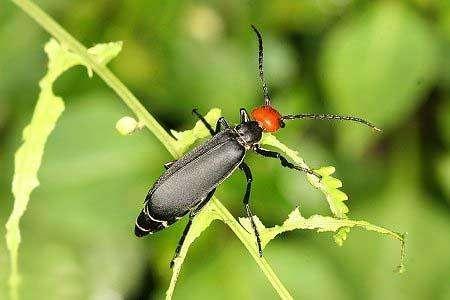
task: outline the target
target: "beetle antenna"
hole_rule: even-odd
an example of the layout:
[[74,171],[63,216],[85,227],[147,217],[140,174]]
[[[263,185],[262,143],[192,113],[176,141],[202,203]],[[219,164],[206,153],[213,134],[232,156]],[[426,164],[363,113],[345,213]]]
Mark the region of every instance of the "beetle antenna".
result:
[[264,69],[263,65],[264,61],[264,53],[262,37],[260,33],[256,27],[252,24],[251,26],[253,30],[256,34],[258,40],[259,48],[258,62],[259,62],[258,66],[259,70],[259,76],[262,83],[263,92],[265,105],[270,105],[270,100],[268,88],[265,80],[264,73]]
[[373,129],[374,131],[381,132],[381,129],[377,127],[372,123],[364,119],[358,117],[350,116],[345,116],[330,114],[321,114],[303,113],[305,114],[292,115],[288,115],[282,116],[282,120],[304,119],[325,120],[351,121],[360,123],[365,125]]

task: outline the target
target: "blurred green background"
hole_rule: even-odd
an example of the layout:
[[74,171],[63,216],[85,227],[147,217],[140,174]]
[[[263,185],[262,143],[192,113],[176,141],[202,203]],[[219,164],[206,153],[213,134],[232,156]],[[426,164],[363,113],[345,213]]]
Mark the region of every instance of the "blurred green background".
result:
[[[349,197],[350,217],[408,232],[408,272],[400,276],[392,271],[399,260],[399,243],[372,233],[353,230],[342,248],[333,244],[331,234],[297,231],[283,235],[269,245],[264,254],[296,299],[450,299],[450,152],[450,2],[446,0],[377,1],[326,0],[236,1],[43,0],[36,2],[86,46],[101,42],[122,40],[124,44],[123,51],[109,66],[165,127],[183,130],[192,127],[195,121],[190,112],[194,106],[205,112],[217,106],[231,122],[237,122],[239,107],[251,108],[262,103],[256,60],[257,43],[249,25],[256,24],[263,33],[266,52],[266,74],[274,104],[284,113],[325,112],[360,115],[376,123],[384,132],[377,136],[366,128],[351,124],[305,121],[291,122],[277,137],[296,150],[314,167],[334,165]],[[118,98],[99,78],[87,79],[84,68],[78,67],[67,72],[57,83],[54,91],[66,100],[66,109],[48,143],[39,175],[41,185],[32,194],[31,201],[21,224],[23,242],[20,249],[20,268],[23,278],[22,299],[161,299],[168,285],[171,273],[168,264],[186,220],[150,238],[136,239],[131,231],[147,190],[163,170],[162,164],[172,159],[162,145],[146,130],[129,137],[120,136],[114,128],[117,119],[130,112]],[[45,72],[46,58],[42,47],[50,37],[10,1],[1,1],[0,9],[0,223],[4,224],[12,208],[11,186],[14,152],[21,143],[21,130],[30,120],[38,92],[38,82]],[[175,299],[277,299],[275,293],[244,248],[222,223],[214,223],[191,248],[175,291]],[[315,213],[330,214],[322,194],[310,187],[302,174],[279,168],[278,162],[259,158],[252,154],[247,157],[254,174],[253,208],[266,225],[280,224],[297,204],[306,217]],[[241,200],[244,190],[244,177],[238,172],[218,189],[217,195],[235,216],[243,216]],[[9,272],[9,262],[3,237],[0,246],[0,299],[7,299],[6,279]]]

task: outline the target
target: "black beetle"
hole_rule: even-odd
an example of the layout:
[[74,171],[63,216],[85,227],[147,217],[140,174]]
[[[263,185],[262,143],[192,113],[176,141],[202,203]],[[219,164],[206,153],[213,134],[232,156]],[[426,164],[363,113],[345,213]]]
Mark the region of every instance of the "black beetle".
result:
[[263,132],[274,132],[283,127],[285,120],[306,119],[348,120],[362,123],[378,130],[372,123],[357,117],[326,114],[311,114],[289,115],[283,116],[271,106],[263,71],[263,47],[261,35],[256,28],[252,25],[259,41],[259,73],[263,88],[265,104],[252,110],[252,120],[244,108],[240,108],[240,124],[231,127],[222,116],[217,122],[215,131],[196,109],[192,110],[212,134],[212,138],[192,150],[176,161],[165,164],[166,170],[149,191],[144,206],[135,223],[135,235],[141,237],[161,230],[172,224],[185,215],[189,213],[189,219],[176,249],[174,258],[178,255],[187,233],[192,223],[193,218],[212,197],[218,185],[228,177],[238,168],[244,172],[247,180],[246,191],[243,200],[247,217],[249,217],[256,237],[259,254],[262,255],[262,249],[260,239],[249,204],[252,179],[252,175],[250,169],[244,160],[247,151],[252,150],[263,156],[280,159],[281,166],[312,174],[321,179],[320,175],[309,169],[295,165],[289,161],[279,153],[261,148],[259,144],[261,140]]

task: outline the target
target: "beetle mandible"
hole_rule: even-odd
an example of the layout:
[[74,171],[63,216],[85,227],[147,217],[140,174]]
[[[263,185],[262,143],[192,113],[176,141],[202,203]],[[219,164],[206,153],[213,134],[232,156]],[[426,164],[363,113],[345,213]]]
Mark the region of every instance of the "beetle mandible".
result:
[[252,174],[250,168],[244,161],[246,153],[251,150],[262,156],[279,159],[281,166],[315,175],[320,179],[320,175],[309,169],[291,163],[280,153],[262,148],[259,144],[262,138],[263,132],[275,132],[286,125],[284,121],[296,119],[341,120],[358,122],[368,126],[378,131],[380,130],[371,123],[358,117],[329,114],[313,114],[281,115],[271,104],[267,85],[265,80],[263,66],[264,54],[262,37],[255,25],[251,26],[257,37],[259,46],[258,57],[259,76],[262,84],[264,102],[262,106],[253,109],[250,116],[244,108],[240,108],[240,123],[235,126],[230,126],[223,116],[218,120],[214,130],[210,125],[195,108],[193,112],[211,133],[212,138],[193,149],[178,160],[164,164],[166,171],[159,177],[149,191],[145,199],[144,207],[137,218],[135,225],[135,235],[141,237],[162,230],[175,222],[188,213],[189,219],[176,248],[174,258],[178,256],[179,252],[192,223],[193,218],[212,197],[217,187],[237,169],[241,169],[246,177],[247,183],[243,201],[246,214],[251,221],[259,253],[262,257],[262,248],[260,238],[249,203],[252,181]]

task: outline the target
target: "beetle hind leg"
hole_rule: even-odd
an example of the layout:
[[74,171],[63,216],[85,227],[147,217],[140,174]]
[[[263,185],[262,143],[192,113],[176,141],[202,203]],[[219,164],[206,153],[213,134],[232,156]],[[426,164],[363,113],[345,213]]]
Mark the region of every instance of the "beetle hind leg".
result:
[[212,197],[215,192],[216,189],[211,190],[205,198],[205,199],[200,202],[189,214],[189,219],[187,224],[178,243],[173,257],[170,263],[170,268],[173,268],[175,260],[178,257],[181,250],[183,244],[192,224],[193,219],[200,211],[209,201]]
[[250,200],[251,185],[253,180],[250,168],[248,166],[246,163],[242,162],[239,166],[239,167],[244,173],[246,177],[247,182],[246,189],[246,193],[245,193],[243,202],[247,216],[250,219],[251,223],[256,239],[256,245],[257,243],[258,251],[261,258],[263,256],[263,252],[262,248],[261,239],[255,223],[251,209],[249,204]]

